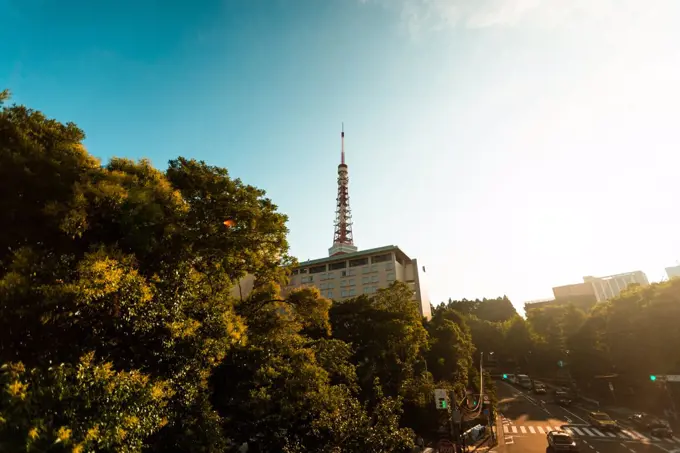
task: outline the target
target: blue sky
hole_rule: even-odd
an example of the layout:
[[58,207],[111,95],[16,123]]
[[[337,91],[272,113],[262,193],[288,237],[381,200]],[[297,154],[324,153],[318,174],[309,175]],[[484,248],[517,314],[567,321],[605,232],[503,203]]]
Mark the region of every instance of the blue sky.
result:
[[604,275],[640,269],[657,281],[680,256],[679,184],[680,36],[675,23],[680,14],[680,2],[673,0],[569,0],[238,0],[168,1],[0,0],[0,86],[12,89],[15,99],[62,121],[73,121],[86,131],[88,150],[104,160],[112,156],[148,157],[162,169],[168,160],[182,154],[228,168],[233,176],[260,187],[289,215],[291,252],[302,260],[325,256],[332,241],[340,126],[344,120],[355,242],[362,249],[395,243],[426,266],[430,293],[435,303],[448,298],[509,296],[518,307],[526,300],[550,297],[552,286],[580,281],[583,275]]

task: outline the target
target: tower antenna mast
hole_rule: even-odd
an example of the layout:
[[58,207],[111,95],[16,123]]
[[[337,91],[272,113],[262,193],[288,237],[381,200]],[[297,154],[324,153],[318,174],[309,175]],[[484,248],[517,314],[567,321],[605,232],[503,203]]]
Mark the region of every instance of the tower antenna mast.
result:
[[350,210],[348,186],[349,185],[348,168],[345,162],[344,133],[344,121],[341,128],[341,161],[338,167],[338,175],[337,179],[338,189],[336,203],[336,211],[334,227],[334,235],[333,244],[329,251],[330,256],[347,253],[352,253],[358,250],[353,242],[351,208]]

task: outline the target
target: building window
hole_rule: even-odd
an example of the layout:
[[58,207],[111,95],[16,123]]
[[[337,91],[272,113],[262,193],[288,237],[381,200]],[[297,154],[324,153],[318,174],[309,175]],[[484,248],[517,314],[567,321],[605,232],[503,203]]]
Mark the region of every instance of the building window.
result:
[[388,282],[391,282],[395,281],[395,273],[393,272],[391,272],[387,274],[387,278]]
[[294,269],[292,272],[292,275],[297,275],[299,274],[299,270],[298,269]]
[[371,268],[371,272],[377,272],[378,270],[378,266],[376,265],[372,265]]
[[373,283],[377,283],[379,278],[378,279],[378,275],[372,275],[371,278],[371,282]]
[[354,286],[355,284],[355,279],[350,279],[349,282],[349,286]]
[[327,289],[327,284],[325,283],[321,283],[319,287],[320,291],[321,290]]
[[369,277],[370,276],[366,276],[362,277],[362,283],[364,284],[368,284],[370,280]]
[[327,278],[329,279],[333,279],[334,277],[334,272],[330,272],[327,274]]
[[372,292],[374,293],[378,291],[378,287],[377,286],[373,286],[372,288]]
[[314,274],[321,273],[326,271],[326,266],[324,263],[323,265],[319,265],[315,266],[309,268],[309,272],[310,274]]
[[368,258],[358,258],[349,261],[349,267],[356,267],[363,266],[368,264]]
[[347,297],[347,291],[345,290],[341,290],[341,297]]
[[356,274],[356,270],[354,269],[350,269],[347,271],[347,275],[350,276],[355,276]]
[[347,267],[347,262],[345,261],[340,261],[342,262],[337,262],[329,264],[329,270],[334,270],[343,269]]
[[370,273],[371,271],[370,266],[364,266],[362,269],[362,273],[365,274]]
[[394,268],[394,263],[391,262],[386,264],[385,269],[389,271],[390,270],[394,270],[395,266]]
[[345,280],[341,280],[340,285],[342,287],[347,286],[347,281]]
[[364,287],[363,289],[363,293],[366,294],[370,294],[371,292],[371,287]]
[[392,259],[392,255],[391,253],[388,253],[384,254],[378,255],[371,257],[371,263],[376,264],[374,263],[379,263],[391,261]]
[[356,292],[354,288],[353,288],[349,290],[349,296],[355,296],[356,294]]
[[305,274],[308,273],[308,269],[304,268],[300,268],[302,269],[299,269],[299,273],[301,274]]
[[327,298],[332,299],[333,295],[333,291],[332,290],[328,290],[330,291],[327,291],[326,296]]
[[342,272],[341,270],[341,277],[346,277],[347,275],[347,271],[343,270]]
[[334,289],[334,282],[328,282],[327,284],[327,288],[330,289]]
[[313,282],[313,276],[309,275],[311,276],[302,276],[301,279],[301,283],[308,283]]

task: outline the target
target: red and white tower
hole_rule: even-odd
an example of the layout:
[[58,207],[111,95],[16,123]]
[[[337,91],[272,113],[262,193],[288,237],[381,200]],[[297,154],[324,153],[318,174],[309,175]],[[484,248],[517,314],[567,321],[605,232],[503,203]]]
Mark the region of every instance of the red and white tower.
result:
[[345,162],[344,139],[344,123],[341,134],[341,162],[338,166],[338,188],[334,235],[333,244],[329,251],[330,256],[346,253],[356,252],[358,249],[353,243],[351,209],[350,211],[348,185],[349,185],[348,168]]

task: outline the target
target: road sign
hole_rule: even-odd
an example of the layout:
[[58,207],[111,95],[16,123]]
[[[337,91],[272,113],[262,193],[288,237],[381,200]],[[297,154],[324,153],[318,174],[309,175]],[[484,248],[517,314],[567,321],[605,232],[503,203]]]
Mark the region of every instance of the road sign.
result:
[[680,375],[666,375],[666,380],[669,382],[680,382]]
[[483,397],[484,402],[489,402],[489,398],[488,395],[485,394]]
[[443,439],[438,442],[438,449],[439,453],[455,453],[455,448],[454,444],[450,441],[446,439]]

